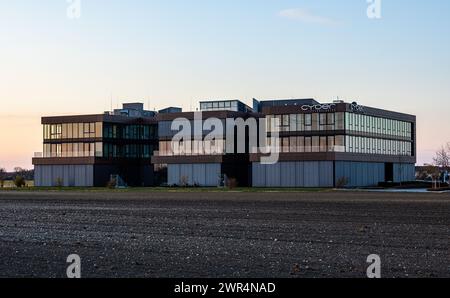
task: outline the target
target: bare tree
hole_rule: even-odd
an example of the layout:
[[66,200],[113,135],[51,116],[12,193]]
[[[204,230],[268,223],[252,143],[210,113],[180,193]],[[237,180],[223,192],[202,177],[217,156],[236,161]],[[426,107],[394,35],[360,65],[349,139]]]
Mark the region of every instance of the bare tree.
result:
[[449,142],[446,146],[446,148],[442,147],[437,151],[435,156],[433,159],[433,163],[438,167],[446,170],[450,169],[450,144]]
[[20,175],[23,176],[26,171],[26,170],[20,167],[16,167],[15,166],[14,171],[16,175]]
[[438,167],[435,165],[426,164],[425,167],[426,170],[425,171],[431,176],[433,187],[433,189],[438,188],[438,180],[440,175],[440,171]]
[[0,187],[3,188],[4,186],[4,181],[6,177],[7,173],[5,169],[4,168],[0,168]]

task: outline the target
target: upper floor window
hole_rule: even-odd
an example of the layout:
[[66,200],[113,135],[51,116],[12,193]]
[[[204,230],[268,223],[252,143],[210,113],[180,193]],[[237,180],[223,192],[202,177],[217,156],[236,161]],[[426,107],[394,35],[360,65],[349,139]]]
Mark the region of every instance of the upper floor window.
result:
[[43,127],[43,136],[44,140],[71,139],[79,139],[98,138],[102,137],[102,122],[90,122],[88,123],[74,123],[52,124],[45,124]]
[[266,115],[266,127],[268,132],[275,131],[275,124],[278,123],[279,127],[279,131],[284,132],[309,131],[316,131],[321,130],[321,131],[344,130],[344,113],[339,112],[337,113],[320,113],[298,114],[270,115]]

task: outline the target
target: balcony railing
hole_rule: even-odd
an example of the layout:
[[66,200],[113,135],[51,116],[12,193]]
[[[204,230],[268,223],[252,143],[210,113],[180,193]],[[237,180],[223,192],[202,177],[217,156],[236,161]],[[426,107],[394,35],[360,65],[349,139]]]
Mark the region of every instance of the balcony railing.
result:
[[67,158],[88,157],[103,157],[103,152],[101,151],[92,151],[84,152],[86,151],[82,151],[80,152],[34,152],[34,158]]

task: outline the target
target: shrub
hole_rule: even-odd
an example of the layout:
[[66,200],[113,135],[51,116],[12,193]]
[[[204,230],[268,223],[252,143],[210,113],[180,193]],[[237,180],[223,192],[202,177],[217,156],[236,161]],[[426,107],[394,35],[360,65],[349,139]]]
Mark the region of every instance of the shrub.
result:
[[188,177],[186,176],[182,176],[180,179],[180,186],[183,187],[188,187]]
[[4,181],[6,177],[6,173],[7,174],[5,169],[4,168],[0,168],[0,187],[3,188],[4,186]]
[[342,177],[338,179],[336,183],[336,187],[338,188],[342,188],[346,187],[349,183],[349,181],[348,177]]
[[237,188],[238,184],[238,183],[237,179],[233,178],[229,178],[228,180],[227,178],[227,186],[230,190],[231,189]]
[[62,188],[64,185],[63,179],[59,177],[55,180],[55,186],[59,188]]
[[111,178],[107,183],[107,187],[111,189],[112,189],[116,188],[117,184],[117,182],[115,178]]
[[16,187],[20,188],[25,186],[26,184],[25,178],[23,176],[17,175],[14,180],[14,183]]

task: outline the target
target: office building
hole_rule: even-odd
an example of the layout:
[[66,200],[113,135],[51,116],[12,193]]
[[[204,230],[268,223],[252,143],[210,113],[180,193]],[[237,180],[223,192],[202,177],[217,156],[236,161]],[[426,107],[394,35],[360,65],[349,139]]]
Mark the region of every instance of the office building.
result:
[[[254,99],[252,108],[238,100],[201,101],[199,112],[184,112],[179,108],[171,107],[158,112],[144,111],[142,104],[124,104],[123,109],[99,115],[52,117],[43,117],[44,145],[43,155],[32,159],[35,166],[37,186],[50,186],[58,182],[68,186],[105,186],[111,175],[120,175],[127,184],[136,186],[173,185],[222,186],[232,179],[238,186],[271,187],[352,187],[374,186],[381,182],[396,182],[413,181],[415,177],[416,149],[416,116],[360,105],[355,102],[336,101],[329,103],[320,103],[313,99],[261,100]],[[256,137],[258,146],[268,145],[277,156],[276,163],[261,162],[268,152],[255,150],[253,141]],[[245,129],[244,138],[238,138],[238,128],[232,126],[237,123],[248,125]],[[189,126],[182,135],[180,131],[185,126]],[[233,134],[229,135],[230,123]]]

